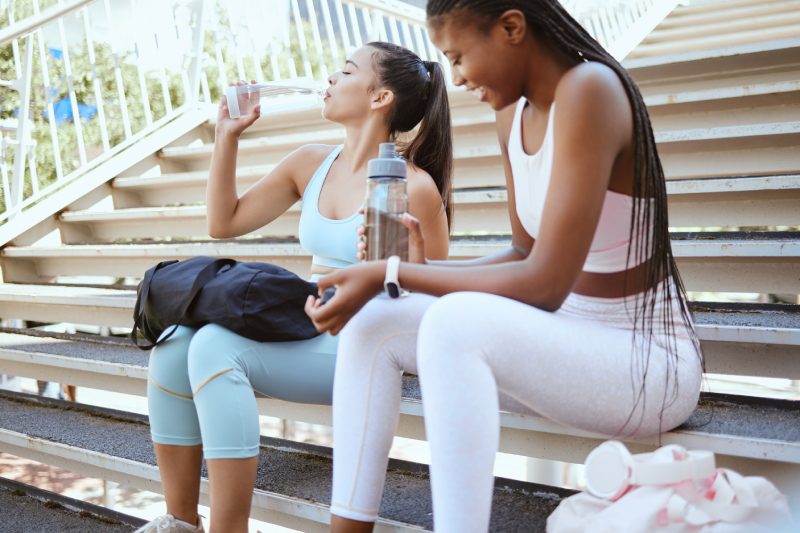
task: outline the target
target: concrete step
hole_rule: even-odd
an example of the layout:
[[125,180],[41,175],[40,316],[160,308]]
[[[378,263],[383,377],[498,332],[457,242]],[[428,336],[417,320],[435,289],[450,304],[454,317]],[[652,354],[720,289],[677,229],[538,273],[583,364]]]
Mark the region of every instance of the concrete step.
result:
[[711,233],[672,233],[672,248],[687,290],[694,291],[771,293],[800,294],[800,279],[797,275],[800,256],[800,232],[727,232]]
[[[154,491],[161,490],[146,417],[110,410],[5,392],[0,394],[0,441],[4,449],[19,455],[113,480],[124,479],[127,484]],[[262,438],[259,471],[253,498],[251,517],[306,531],[326,531],[330,517],[328,509],[331,479],[331,449],[277,439]],[[377,531],[421,531],[432,528],[430,494],[427,467],[403,461],[390,461]],[[498,478],[495,482],[492,522],[493,530],[518,531],[521,524],[543,531],[545,519],[563,497],[573,493],[567,490]],[[201,491],[203,501],[207,501],[208,487],[205,471]]]
[[707,372],[720,374],[757,376],[796,379],[800,374],[800,306],[783,304],[765,304],[692,302],[691,309],[705,358]]
[[646,41],[639,45],[628,57],[632,59],[646,57],[660,56],[685,52],[760,42],[796,37],[800,31],[800,18],[793,11],[778,16],[761,19],[761,25],[758,18],[747,20],[750,24],[740,31],[734,31],[735,25],[731,26],[729,30],[724,32],[712,31],[705,35],[701,34],[694,37],[676,37],[670,40],[655,42]]
[[[208,175],[208,169],[198,171],[171,173],[158,176],[141,176],[117,177],[112,182],[112,192],[115,208],[165,206],[196,203],[205,201],[205,194]],[[275,164],[266,165],[237,166],[237,186],[242,192],[272,170]]]
[[[0,331],[0,358],[3,362],[4,373],[20,376],[140,396],[146,396],[147,369],[149,352],[136,348],[127,337],[100,336],[77,333],[71,334],[48,332],[30,328],[16,329],[3,327]],[[128,327],[133,322],[129,316]]]
[[[800,473],[800,413],[795,400],[776,400],[715,394],[703,394],[697,410],[683,426],[661,434],[660,443],[680,443],[691,449],[708,449],[718,454],[720,464],[736,464],[738,469],[759,472],[778,481]],[[536,415],[505,412],[501,414],[500,452],[582,463],[587,452],[603,440],[603,436],[569,428]],[[418,382],[414,376],[405,376],[400,421],[396,435],[424,440],[424,428]],[[262,414],[312,423],[330,424],[330,407],[295,404],[260,398],[259,405]],[[30,405],[19,406],[14,400],[29,400],[27,395],[0,392],[0,442],[4,447],[15,443],[7,435],[7,431],[30,434],[20,410],[29,411]],[[35,420],[39,433],[30,436],[39,438],[53,436],[65,444],[72,444],[60,438],[65,426],[71,431],[79,430],[82,423],[73,418],[82,407],[76,406],[62,423],[49,426],[43,415],[25,415],[30,420]],[[659,437],[623,439],[632,449],[644,451],[659,446]],[[121,449],[111,443],[100,442],[94,445],[113,454],[124,452],[141,453],[134,445]],[[46,404],[56,405],[61,402],[45,400]],[[108,388],[101,379],[99,387]],[[386,517],[404,521],[402,517]],[[92,360],[85,360],[85,364],[92,364]]]
[[[766,102],[769,106],[774,100],[766,100],[760,97],[773,95],[783,99],[781,103],[796,104],[794,97],[800,86],[800,72],[797,72],[797,79],[759,82],[743,86],[739,85],[733,86],[722,84],[718,87],[700,88],[693,90],[681,90],[677,87],[668,87],[661,92],[649,92],[644,98],[651,116],[661,116],[675,111],[685,115],[688,111],[702,112],[706,110],[707,105],[713,105],[719,101],[727,101],[729,109],[743,111],[758,107]],[[695,104],[694,108],[680,107],[684,104]]]
[[645,97],[653,128],[658,132],[726,126],[748,126],[770,123],[792,122],[800,120],[800,79],[793,81],[765,83],[733,88],[727,87],[704,90],[667,93]]
[[[65,244],[107,243],[122,240],[134,239],[174,237],[198,237],[209,239],[207,228],[206,205],[193,206],[128,208],[111,211],[86,211],[64,212],[60,216],[61,239]],[[300,205],[296,205],[283,215],[271,223],[249,234],[251,236],[296,236],[298,231]]]
[[[722,21],[717,14],[715,20],[711,21],[708,16],[702,17],[678,17],[679,9],[673,12],[676,16],[671,23],[659,25],[640,45],[645,45],[719,36],[756,31],[763,31],[800,22],[800,16],[796,10],[786,10],[787,5],[779,2],[774,2],[767,6],[751,7],[746,10],[734,10],[727,6],[723,11],[728,18]],[[673,17],[669,17],[666,22]]]
[[725,126],[675,131],[656,132],[659,153],[665,173],[670,179],[778,174],[796,173],[800,168],[800,121]]
[[[738,304],[694,302],[692,306],[698,334],[706,357],[707,372],[717,373],[800,379],[800,307],[792,305]],[[0,329],[0,358],[7,373],[102,388],[102,383],[84,381],[78,376],[87,370],[93,375],[101,375],[101,381],[121,392],[144,395],[143,368],[147,362],[145,353],[133,347],[127,339],[79,335],[60,335],[29,330]],[[100,294],[89,296],[93,291],[84,287],[36,286],[0,284],[0,315],[4,317],[56,322],[73,322],[131,328],[135,294],[133,290],[104,291],[118,293],[115,299]],[[97,360],[89,368],[79,361],[84,359]],[[53,372],[62,378],[57,380]]]
[[676,180],[667,182],[670,226],[675,227],[704,226],[791,226],[800,224],[800,175],[796,174],[787,175]]
[[46,284],[40,285],[28,285],[5,283],[0,285],[0,316],[7,318],[17,318],[54,323],[63,322],[114,327],[132,327],[132,318],[136,295],[134,291],[109,289],[93,287]]
[[695,51],[652,57],[626,59],[623,64],[639,86],[645,96],[658,94],[711,89],[745,87],[763,83],[793,81],[800,79],[800,38],[796,37],[787,39]]
[[706,26],[711,27],[737,20],[767,16],[779,13],[791,13],[796,5],[794,0],[714,0],[706,2],[700,2],[693,0],[690,4],[678,7],[658,26],[654,32],[678,27],[699,26]]
[[30,532],[34,531],[68,533],[129,533],[144,524],[144,520],[99,506],[33,487],[13,480],[0,477],[0,513],[3,517],[1,529],[8,532]]
[[[88,276],[141,277],[145,271],[159,261],[186,258],[200,255],[230,257],[240,260],[276,263],[304,277],[309,276],[310,256],[294,239],[241,239],[204,242],[170,242],[147,244],[131,244],[6,247],[0,256],[5,280],[22,283],[49,281],[61,276]],[[800,294],[800,280],[796,275],[800,258],[800,232],[726,232],[720,233],[673,234],[673,249],[688,289],[694,291],[777,293]],[[468,258],[484,256],[506,249],[509,245],[507,234],[492,237],[458,238],[451,241],[450,258]]]
[[[165,237],[202,237],[208,239],[205,204],[195,206],[130,208],[111,211],[99,211],[93,210],[64,212],[60,215],[61,241],[69,244],[90,243],[106,243],[124,239],[158,238]],[[456,211],[454,233],[511,231],[506,206],[506,190],[457,190],[453,196]],[[297,236],[299,223],[300,207],[299,202],[277,220],[249,234],[255,236]]]
[[[667,182],[671,227],[726,226],[782,226],[800,225],[800,174],[774,176],[679,180]],[[107,243],[126,239],[177,237],[207,237],[206,208],[203,204],[194,206],[129,208],[110,211],[68,211],[60,214],[61,241],[68,244]],[[461,189],[454,193],[455,215],[454,234],[466,234],[478,232],[510,233],[506,192],[504,188]],[[250,234],[254,236],[296,236],[299,222],[299,203],[272,223]],[[202,189],[206,177],[197,176],[197,189]],[[174,191],[179,194],[187,189],[167,188],[161,191]]]

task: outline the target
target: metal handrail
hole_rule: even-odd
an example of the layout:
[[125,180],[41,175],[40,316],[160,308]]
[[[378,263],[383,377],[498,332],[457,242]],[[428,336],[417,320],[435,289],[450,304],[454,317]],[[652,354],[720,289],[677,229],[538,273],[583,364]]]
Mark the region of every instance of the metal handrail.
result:
[[[158,48],[158,38],[138,30],[130,46],[122,49],[113,42],[118,35],[113,26],[123,27],[130,22],[119,16],[121,8],[134,15],[141,0],[74,0],[64,1],[40,11],[39,0],[26,4],[3,3],[9,26],[3,30],[3,44],[13,50],[15,79],[3,81],[3,85],[17,91],[19,95],[16,117],[27,117],[23,121],[7,115],[7,125],[0,134],[0,176],[4,208],[0,214],[0,223],[13,223],[13,218],[36,205],[108,158],[117,155],[133,143],[185,113],[197,102],[197,91],[191,91],[190,78],[199,78],[199,62],[195,76],[188,75],[182,65],[171,75],[183,77],[181,101],[173,101],[172,94],[179,89],[168,81],[165,71],[156,69],[161,87],[152,89],[151,68],[141,60],[142,40],[154,38]],[[202,26],[193,42],[195,46],[186,56],[201,57]],[[68,117],[57,118],[55,103],[60,97]],[[15,20],[15,6],[33,14],[20,21]],[[95,28],[106,24],[105,40],[98,39]],[[206,0],[177,0],[183,4],[199,2],[201,15]],[[109,62],[98,60],[97,51],[111,57]],[[6,153],[13,152],[13,163],[8,165]],[[86,109],[92,109],[89,119],[81,118]],[[47,166],[42,168],[42,158],[47,160]],[[176,9],[167,9],[174,16]],[[89,79],[89,86],[80,80]]]
[[41,12],[40,14],[32,16],[9,26],[0,31],[0,47],[31,32],[41,27],[51,21],[58,19],[87,5],[96,0],[72,0],[63,4],[57,4]]

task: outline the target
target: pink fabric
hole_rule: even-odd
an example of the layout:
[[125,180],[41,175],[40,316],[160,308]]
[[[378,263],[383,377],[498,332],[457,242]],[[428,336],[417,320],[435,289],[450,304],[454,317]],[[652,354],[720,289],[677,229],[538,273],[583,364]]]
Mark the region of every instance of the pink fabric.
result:
[[[615,501],[599,498],[583,492],[565,499],[547,520],[547,533],[604,533],[615,532],[638,533],[750,533],[784,531],[795,531],[786,498],[764,477],[744,477],[731,470],[718,469],[713,477],[696,482],[690,481],[667,485],[633,486]],[[675,454],[674,461],[684,460],[685,456]]]
[[[508,142],[508,154],[514,182],[516,211],[524,228],[534,239],[538,238],[544,204],[551,178],[555,144],[553,123],[556,110],[555,102],[550,110],[547,128],[541,148],[534,154],[526,154],[522,141],[522,113],[527,102],[523,97],[518,103]],[[634,204],[633,197],[609,190],[606,193],[602,210],[588,255],[582,269],[587,272],[604,273],[625,271],[629,244],[630,219]],[[635,237],[628,268],[632,268],[645,260],[638,261],[636,243],[644,238],[644,232]]]

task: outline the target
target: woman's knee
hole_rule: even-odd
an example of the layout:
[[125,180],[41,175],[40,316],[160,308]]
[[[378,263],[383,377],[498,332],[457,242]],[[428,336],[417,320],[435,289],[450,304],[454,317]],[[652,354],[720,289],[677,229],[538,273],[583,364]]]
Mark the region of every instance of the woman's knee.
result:
[[480,306],[476,304],[476,298],[481,298],[481,293],[459,292],[446,295],[436,300],[428,309],[422,319],[419,332],[420,338],[420,344],[444,342],[452,346],[472,342],[470,333],[476,331],[480,326],[483,319],[478,310]]
[[416,373],[416,341],[420,320],[425,310],[434,298],[426,295],[414,294],[407,298],[391,299],[386,296],[379,296],[370,301],[348,323],[340,334],[337,356],[337,375],[352,376],[354,369],[373,368],[376,363],[382,368],[386,366],[401,371]]

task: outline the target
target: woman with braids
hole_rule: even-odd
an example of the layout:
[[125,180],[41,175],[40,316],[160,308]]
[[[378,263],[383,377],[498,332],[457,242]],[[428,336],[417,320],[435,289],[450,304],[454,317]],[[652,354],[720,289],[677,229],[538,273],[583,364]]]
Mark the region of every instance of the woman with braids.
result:
[[[643,99],[626,71],[554,0],[428,0],[427,13],[432,40],[452,62],[454,83],[473,91],[495,109],[507,181],[513,244],[503,253],[470,261],[402,263],[393,260],[350,266],[320,280],[320,290],[337,285],[337,295],[322,307],[311,297],[306,309],[321,331],[341,331],[334,391],[334,479],[332,503],[333,531],[370,531],[378,512],[389,451],[398,418],[402,372],[419,373],[430,456],[435,531],[458,533],[488,530],[501,409],[535,413],[568,426],[612,436],[652,435],[676,427],[690,416],[699,397],[703,361],[670,245],[664,177]],[[378,295],[386,280],[414,292],[397,300]]]
[[[269,223],[303,198],[299,232],[301,244],[312,254],[312,280],[357,261],[357,230],[364,221],[359,209],[364,198],[368,160],[377,157],[379,144],[396,138],[398,134],[420,126],[401,152],[409,162],[408,191],[412,211],[421,221],[425,253],[443,259],[447,257],[450,177],[452,153],[446,83],[441,64],[424,61],[407,49],[388,43],[373,42],[353,52],[341,70],[330,76],[322,116],[345,127],[346,137],[343,146],[306,145],[291,153],[240,198],[236,193],[235,172],[239,136],[260,116],[258,107],[238,120],[231,119],[224,99],[220,104],[207,194],[209,233],[216,238],[247,234]],[[203,530],[197,514],[202,457],[206,459],[210,479],[211,531],[218,533],[246,532],[259,455],[259,420],[255,394],[304,403],[330,404],[338,338],[325,334],[308,340],[288,342],[256,342],[213,324],[196,330],[183,327],[150,354],[148,397],[151,433],[165,493],[168,513],[142,527],[139,532],[180,533]]]

